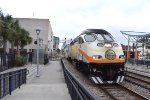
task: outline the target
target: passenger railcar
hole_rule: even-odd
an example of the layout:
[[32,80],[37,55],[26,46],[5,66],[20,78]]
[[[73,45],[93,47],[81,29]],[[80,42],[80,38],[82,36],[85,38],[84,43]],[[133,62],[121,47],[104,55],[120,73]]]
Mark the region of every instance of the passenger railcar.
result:
[[116,41],[115,40],[110,33],[102,29],[86,29],[78,36],[74,39],[72,41],[69,46],[67,57],[72,61],[75,63],[77,68],[83,70],[89,74],[91,80],[95,82],[96,84],[115,83],[119,83],[123,81],[124,77],[124,63],[125,61],[123,51],[121,45],[121,44]]

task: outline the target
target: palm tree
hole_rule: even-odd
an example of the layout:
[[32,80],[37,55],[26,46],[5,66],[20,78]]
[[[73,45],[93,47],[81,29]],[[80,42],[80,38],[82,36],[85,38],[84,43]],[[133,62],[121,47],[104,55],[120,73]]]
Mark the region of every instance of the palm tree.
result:
[[9,15],[3,16],[5,15],[1,12],[0,11],[0,16],[1,20],[0,18],[1,22],[0,34],[0,38],[2,39],[1,43],[2,41],[3,49],[3,55],[4,53],[3,63],[4,67],[6,64],[6,53],[7,41],[9,40],[9,36],[11,32],[11,26],[12,22],[11,24],[12,20],[13,20],[11,15]]
[[32,38],[29,36],[29,32],[22,28],[20,28],[19,34],[16,35],[15,40],[15,45],[17,48],[17,54],[19,55],[20,54],[19,47],[23,50],[23,47],[26,45],[31,43],[32,42]]
[[20,46],[20,41],[21,33],[21,29],[17,31],[19,32],[15,35],[15,39],[14,44],[17,48],[17,55],[20,55],[19,44]]
[[[0,16],[0,33],[1,35],[3,24],[2,26],[2,21]],[[0,35],[0,39],[2,38]],[[0,41],[0,42],[1,42],[2,41]]]
[[14,52],[14,45],[16,38],[16,36],[17,38],[19,34],[20,36],[19,32],[20,34],[20,28],[18,20],[12,22],[11,33],[9,36],[10,36],[9,40],[11,44],[11,50],[13,54]]
[[29,36],[29,32],[24,29],[21,29],[21,33],[20,42],[20,47],[22,51],[24,47],[24,46],[32,43],[32,37]]
[[4,54],[6,54],[7,41],[9,40],[11,31],[11,27],[12,21],[13,19],[11,15],[4,16],[4,14],[3,14],[0,16],[2,21],[2,26],[1,30],[0,35],[3,40],[3,46]]
[[2,22],[1,15],[3,14],[1,8],[0,10],[0,31],[1,33],[2,26]]
[[7,15],[5,16],[0,8],[0,38],[2,39],[3,45],[3,51],[5,55],[6,53],[7,42],[8,40],[11,44],[11,49],[13,53],[14,51],[14,46],[18,47],[17,48],[17,54],[19,54],[20,53],[19,48],[19,47],[23,49],[24,46],[31,43],[32,42],[32,38],[29,36],[29,32],[24,29],[20,27],[18,20],[14,21],[11,15]]

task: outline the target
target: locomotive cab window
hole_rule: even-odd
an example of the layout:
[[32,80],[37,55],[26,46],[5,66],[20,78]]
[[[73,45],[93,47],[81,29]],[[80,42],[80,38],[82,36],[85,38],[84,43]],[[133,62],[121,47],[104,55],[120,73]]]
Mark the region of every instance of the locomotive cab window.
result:
[[107,34],[105,34],[103,35],[106,41],[114,41],[111,35]]
[[75,42],[73,40],[70,44],[71,46],[74,45]]
[[82,37],[79,37],[79,44],[80,44],[84,43],[84,39],[83,41]]
[[78,43],[78,39],[77,37],[74,41],[74,43]]
[[85,41],[88,42],[92,42],[96,40],[95,35],[91,34],[86,34],[84,37]]
[[102,35],[101,34],[97,34],[97,40],[100,41],[104,41],[104,39]]

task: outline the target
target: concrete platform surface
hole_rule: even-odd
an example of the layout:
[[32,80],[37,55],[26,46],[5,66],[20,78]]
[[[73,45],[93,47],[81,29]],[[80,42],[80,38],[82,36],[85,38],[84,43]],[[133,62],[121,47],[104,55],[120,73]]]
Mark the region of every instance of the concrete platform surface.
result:
[[33,69],[36,69],[36,67],[34,68],[33,66],[37,66],[36,65],[32,65],[32,66],[33,68],[29,68],[30,70],[32,69],[30,76],[27,77],[27,84],[22,85],[20,89],[16,89],[16,90],[12,92],[12,95],[8,95],[1,100],[71,100],[71,98],[68,91],[67,86],[65,82],[62,69],[59,61],[50,61],[49,64],[48,64],[44,66],[40,66],[40,77],[36,77],[36,70],[33,71]]

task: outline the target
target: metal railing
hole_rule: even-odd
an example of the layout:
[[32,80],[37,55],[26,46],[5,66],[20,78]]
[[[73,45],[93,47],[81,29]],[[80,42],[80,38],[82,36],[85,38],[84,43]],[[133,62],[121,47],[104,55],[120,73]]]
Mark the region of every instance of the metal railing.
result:
[[10,54],[12,53],[6,54],[0,53],[0,72],[1,72],[14,67],[15,63],[15,54]]
[[62,58],[61,61],[63,69],[65,80],[66,81],[69,92],[72,99],[73,100],[98,100],[98,97],[91,93],[84,85],[85,84],[81,84],[81,82],[77,81],[77,80],[72,73],[68,70],[66,68],[64,64]]
[[1,72],[0,73],[0,99],[7,95],[8,94],[12,95],[11,94],[11,92],[17,88],[20,88],[21,85],[26,83],[26,79],[27,69],[25,68],[15,68],[13,69],[8,70]]
[[140,59],[136,60],[133,58],[129,58],[131,59],[126,59],[126,62],[133,64],[140,65],[146,65],[148,69],[150,65],[150,59]]

